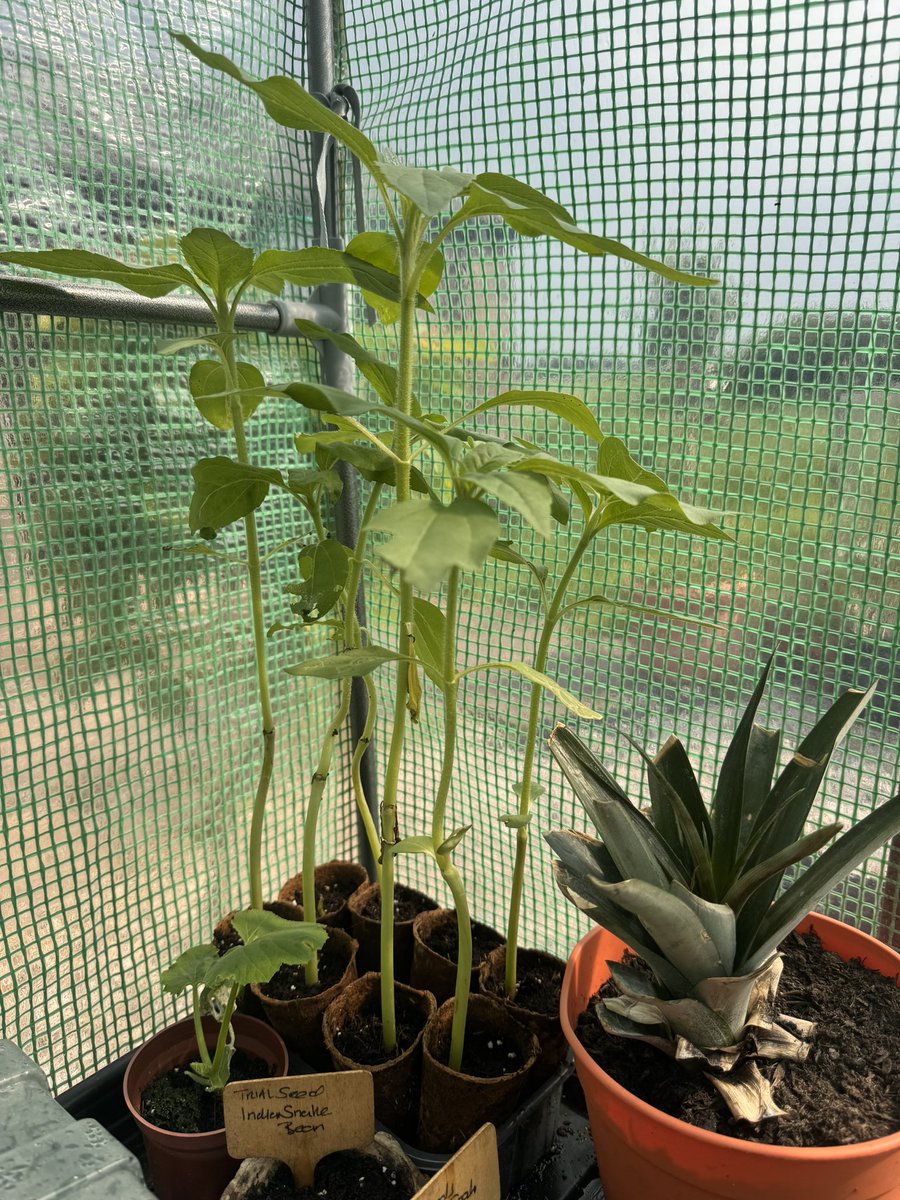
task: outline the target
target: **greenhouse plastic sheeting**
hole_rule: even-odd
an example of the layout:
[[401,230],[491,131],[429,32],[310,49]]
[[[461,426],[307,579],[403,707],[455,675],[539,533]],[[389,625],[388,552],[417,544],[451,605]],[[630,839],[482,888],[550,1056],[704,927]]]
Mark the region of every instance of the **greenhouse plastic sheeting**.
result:
[[[512,172],[562,201],[583,225],[722,283],[701,293],[481,221],[452,243],[436,316],[421,319],[420,401],[453,414],[509,387],[542,387],[583,395],[604,427],[686,499],[732,512],[733,546],[613,530],[581,573],[583,588],[713,623],[702,627],[612,609],[585,609],[559,631],[550,670],[608,719],[580,730],[635,791],[642,774],[625,732],[653,748],[677,731],[702,764],[705,787],[766,656],[776,654],[765,722],[784,727],[787,747],[842,688],[880,681],[872,704],[841,750],[818,801],[819,811],[859,817],[896,784],[899,714],[897,485],[900,406],[897,239],[888,229],[898,122],[900,19],[883,4],[550,3],[381,0],[347,4],[339,15],[339,75],[360,92],[365,129],[384,151],[410,163]],[[176,331],[124,323],[52,319],[21,312],[3,317],[2,393],[5,586],[3,768],[3,1029],[66,1085],[126,1050],[165,1018],[156,971],[244,895],[244,835],[258,752],[242,579],[206,560],[182,556],[191,461],[219,443],[199,426],[183,385],[184,364],[154,354],[154,341]],[[164,26],[182,27],[255,73],[304,73],[303,11],[277,2],[149,4],[62,0],[46,5],[1,0],[5,238],[14,246],[74,245],[159,262],[193,224],[216,224],[257,247],[309,244],[310,184],[305,139],[269,124],[254,96],[174,53]],[[525,724],[517,683],[467,680],[452,825],[477,825],[457,855],[479,918],[502,928],[513,840],[499,819],[512,805]],[[278,670],[297,643],[272,639],[280,754],[265,842],[269,892],[299,867],[300,805],[331,687],[287,680]],[[525,942],[566,951],[587,924],[554,895],[540,831],[584,820],[544,754],[525,905]],[[494,652],[529,659],[535,638],[534,599],[522,577],[499,563],[465,595],[466,663]],[[898,855],[887,848],[854,873],[824,909],[898,944]],[[405,775],[408,823],[420,820],[440,762],[437,705],[428,696]],[[345,778],[338,773],[318,854],[355,853],[356,828]],[[254,357],[268,377],[308,374],[315,365],[298,343],[257,338]],[[256,424],[254,453],[267,463],[289,447],[297,416],[274,407]],[[484,426],[574,449],[563,426],[528,415]],[[264,536],[272,542],[298,532],[292,510],[266,508]],[[374,581],[368,596],[372,633],[387,636],[390,598]],[[406,878],[449,900],[418,857],[404,862]],[[393,338],[358,317],[358,335],[389,355]],[[553,570],[565,560],[565,540],[532,548]],[[267,605],[277,610],[288,561],[267,577]],[[560,715],[545,702],[545,729]]]

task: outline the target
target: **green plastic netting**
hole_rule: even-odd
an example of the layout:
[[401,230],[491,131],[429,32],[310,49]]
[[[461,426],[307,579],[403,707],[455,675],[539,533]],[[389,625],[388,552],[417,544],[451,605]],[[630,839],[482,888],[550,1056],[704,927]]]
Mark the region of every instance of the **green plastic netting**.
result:
[[[437,316],[423,321],[419,399],[455,413],[512,385],[576,392],[590,402],[602,424],[685,497],[737,512],[734,548],[615,532],[584,571],[583,586],[722,623],[716,631],[605,611],[584,613],[561,630],[550,669],[610,720],[585,732],[624,781],[642,776],[620,728],[654,747],[677,730],[710,774],[764,657],[779,653],[767,720],[785,727],[787,745],[842,688],[880,678],[878,694],[841,753],[820,796],[820,810],[861,815],[897,781],[899,712],[897,491],[900,376],[896,235],[889,227],[898,113],[899,19],[883,4],[547,3],[378,1],[347,4],[341,16],[341,78],[357,87],[370,136],[405,161],[515,173],[561,200],[590,228],[724,281],[704,294],[481,222],[453,243]],[[0,385],[4,451],[0,514],[4,538],[2,958],[2,1027],[66,1086],[126,1050],[168,1016],[155,973],[244,894],[244,831],[258,755],[241,579],[169,548],[184,539],[190,462],[221,443],[199,426],[183,384],[183,366],[152,351],[173,329],[4,313]],[[1,0],[4,240],[15,247],[71,244],[158,262],[193,224],[216,224],[257,247],[307,245],[311,232],[306,141],[269,123],[254,97],[173,52],[165,28],[182,27],[256,73],[304,73],[303,10],[271,0],[247,8],[209,0],[158,6],[111,0],[56,0],[50,6]],[[452,825],[477,824],[458,856],[478,917],[502,928],[513,840],[498,818],[511,807],[524,726],[519,686],[495,675],[467,685]],[[270,892],[299,867],[300,808],[314,748],[331,705],[331,690],[279,675],[298,645],[272,640],[281,742],[265,846]],[[466,662],[494,649],[529,659],[534,642],[534,602],[521,575],[497,565],[465,595]],[[544,757],[528,884],[524,941],[566,951],[586,925],[553,894],[539,830],[583,820]],[[885,850],[849,879],[826,910],[898,943],[898,857]],[[408,833],[419,832],[440,763],[434,704],[417,730],[406,777]],[[355,851],[356,827],[345,778],[336,778],[319,857]],[[299,343],[258,337],[253,358],[272,379],[311,372],[315,363]],[[256,426],[254,451],[266,464],[289,450],[296,415],[273,408]],[[270,542],[296,531],[294,509],[264,508]],[[390,601],[376,586],[367,596],[372,630],[385,633]],[[412,858],[403,873],[446,901],[440,882]],[[561,449],[576,449],[569,433],[542,419],[539,431]],[[269,576],[269,609],[280,609],[285,559]],[[527,435],[538,427],[527,417],[484,426]],[[392,336],[364,325],[356,332],[390,353]],[[534,545],[534,553],[558,568],[566,547]]]

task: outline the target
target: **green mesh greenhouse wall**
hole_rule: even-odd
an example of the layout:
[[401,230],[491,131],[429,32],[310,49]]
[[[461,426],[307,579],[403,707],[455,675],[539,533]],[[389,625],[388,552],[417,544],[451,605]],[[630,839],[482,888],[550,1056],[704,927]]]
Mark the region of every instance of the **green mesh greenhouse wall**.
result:
[[[681,495],[734,512],[735,546],[702,548],[683,539],[612,533],[584,572],[584,586],[718,623],[714,630],[616,612],[580,616],[561,631],[550,669],[609,719],[586,733],[624,780],[641,777],[622,730],[654,746],[676,729],[710,774],[763,659],[776,652],[775,682],[765,718],[792,738],[842,688],[879,679],[879,690],[820,794],[820,810],[853,817],[888,795],[898,773],[900,548],[897,504],[900,392],[896,202],[900,20],[884,3],[592,3],[361,0],[338,11],[340,76],[361,94],[365,128],[385,152],[414,163],[513,172],[561,200],[589,227],[723,282],[700,294],[482,222],[452,246],[436,316],[422,321],[419,398],[455,412],[513,385],[575,392]],[[21,311],[2,314],[0,401],[3,443],[2,824],[2,1027],[65,1086],[122,1053],[168,1017],[156,980],[158,968],[244,896],[243,841],[257,754],[242,580],[209,560],[181,555],[192,460],[219,445],[198,423],[183,384],[184,364],[156,355],[153,343],[181,331],[138,323],[52,318]],[[303,137],[270,124],[253,96],[175,54],[165,28],[183,28],[258,75],[284,71],[305,79],[304,10],[276,1],[175,0],[165,6],[110,0],[0,1],[4,243],[17,248],[73,244],[143,262],[162,261],[191,226],[213,223],[258,248],[311,242],[309,153]],[[524,729],[516,684],[469,685],[452,824],[477,823],[459,856],[478,917],[502,926],[512,843],[498,816],[509,809]],[[279,670],[298,647],[272,640],[280,753],[265,842],[269,893],[299,867],[300,804],[332,686],[288,680]],[[466,595],[467,661],[492,648],[530,658],[534,617],[522,579],[499,566]],[[899,944],[897,849],[873,857],[826,903],[827,910]],[[539,837],[532,840],[524,940],[566,951],[584,927],[554,898]],[[404,779],[413,817],[422,815],[437,771],[437,725],[426,710]],[[257,336],[249,351],[269,378],[307,377],[316,364],[298,342]],[[318,856],[355,853],[356,827],[344,774],[337,775]],[[297,416],[274,407],[255,426],[253,453],[269,463],[289,454]],[[582,820],[545,760],[537,830]],[[297,532],[294,510],[267,507],[263,535],[270,544]],[[288,562],[268,572],[267,605],[279,613]],[[358,317],[358,336],[390,354],[392,339]],[[439,882],[411,859],[406,874],[445,901]],[[388,620],[383,596],[367,597],[375,635]],[[542,435],[565,451],[569,434],[541,419]],[[525,417],[493,427],[529,436],[535,418]]]

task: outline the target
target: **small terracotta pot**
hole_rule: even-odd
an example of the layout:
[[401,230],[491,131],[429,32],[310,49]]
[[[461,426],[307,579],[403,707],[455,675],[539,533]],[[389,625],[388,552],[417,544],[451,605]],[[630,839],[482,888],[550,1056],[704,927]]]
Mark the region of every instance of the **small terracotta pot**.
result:
[[[533,1073],[533,1084],[539,1084],[555,1072],[568,1053],[568,1046],[560,1021],[558,1011],[551,1015],[536,1012],[508,999],[505,992],[506,946],[500,946],[483,960],[479,973],[479,988],[482,993],[496,998],[508,1008],[513,1017],[532,1031],[538,1040],[540,1051]],[[520,977],[531,968],[544,966],[559,971],[560,986],[567,966],[562,960],[542,951],[520,949],[517,954],[517,973]]]
[[[668,1200],[792,1200],[813,1196],[818,1200],[900,1200],[900,1133],[849,1145],[818,1148],[798,1148],[763,1145],[704,1130],[655,1109],[617,1083],[593,1061],[576,1034],[577,1021],[590,999],[609,978],[608,961],[619,961],[628,947],[605,929],[597,927],[578,943],[569,959],[561,997],[561,1021],[574,1055],[577,1073],[584,1091],[606,1200],[644,1200],[648,1197],[664,1197]],[[860,959],[872,970],[900,981],[900,955],[874,939],[841,922],[811,913],[797,927],[797,933],[815,931],[823,946],[845,960]]]
[[[315,868],[315,881],[317,900],[321,892],[326,888],[337,887],[345,898],[341,905],[317,918],[319,923],[350,930],[350,916],[347,902],[357,889],[368,882],[367,872],[361,864],[343,860],[332,860],[327,863],[319,865]],[[302,908],[303,872],[295,875],[284,884],[278,895],[278,901],[288,903]]]
[[503,1004],[488,996],[473,994],[469,997],[467,1032],[475,1028],[485,1029],[516,1045],[524,1064],[509,1076],[479,1077],[453,1071],[446,1065],[449,1054],[454,1001],[447,1000],[428,1023],[423,1040],[422,1094],[417,1143],[423,1150],[451,1152],[457,1149],[486,1122],[498,1125],[513,1113],[540,1051],[534,1034],[513,1018]]
[[322,1025],[326,1009],[357,977],[356,957],[358,948],[355,940],[341,928],[330,927],[326,944],[345,959],[346,967],[339,981],[317,994],[285,1000],[267,996],[260,985],[252,985],[251,990],[255,1001],[259,1003],[266,1018],[283,1037],[288,1046],[299,1053],[311,1066],[321,1070],[329,1070],[330,1062],[323,1040]]
[[[265,1021],[265,1015],[261,1006],[249,987],[244,987],[240,992],[236,1007],[239,1012]],[[263,905],[264,910],[288,920],[304,920],[302,907],[276,900]],[[230,938],[234,931],[232,922],[237,910],[233,910],[214,927],[214,940],[220,938]]]
[[380,974],[368,973],[348,986],[324,1015],[323,1034],[334,1070],[368,1070],[373,1076],[376,1117],[396,1135],[407,1139],[415,1132],[421,1087],[422,1035],[436,1008],[434,997],[428,992],[420,991],[403,984],[395,983],[395,998],[404,998],[421,1018],[421,1027],[414,1041],[397,1057],[379,1064],[359,1063],[340,1050],[340,1033],[358,1017],[380,1012]]
[[[171,1026],[152,1038],[136,1051],[126,1070],[123,1085],[125,1103],[142,1135],[153,1189],[160,1200],[217,1200],[238,1169],[239,1161],[227,1155],[225,1127],[205,1133],[187,1134],[163,1130],[143,1118],[140,1111],[142,1091],[152,1081],[173,1068],[183,1066],[197,1058],[197,1046],[193,1021],[188,1019]],[[237,1049],[266,1061],[273,1077],[284,1076],[288,1069],[288,1053],[283,1041],[269,1025],[238,1013],[232,1020]],[[203,1031],[209,1051],[214,1051],[220,1027],[210,1016],[203,1019]]]
[[[350,910],[351,932],[359,943],[359,968],[365,972],[377,972],[380,967],[380,952],[381,920],[364,915],[364,910],[373,898],[380,897],[380,884],[369,883],[356,891],[347,904]],[[414,918],[406,921],[394,921],[394,974],[397,981],[408,982],[413,952],[413,930]],[[437,909],[437,903],[422,893],[398,883],[396,889],[420,902],[420,912]]]
[[[449,927],[456,929],[456,910],[436,909],[418,914],[413,923],[413,953],[410,974],[411,986],[432,992],[439,1004],[455,995],[457,968],[456,962],[431,947],[431,938],[440,931]],[[495,946],[503,943],[502,935],[487,926],[477,922],[472,922],[473,933],[485,940],[492,940]],[[478,991],[479,966],[483,960],[473,963],[470,991]]]

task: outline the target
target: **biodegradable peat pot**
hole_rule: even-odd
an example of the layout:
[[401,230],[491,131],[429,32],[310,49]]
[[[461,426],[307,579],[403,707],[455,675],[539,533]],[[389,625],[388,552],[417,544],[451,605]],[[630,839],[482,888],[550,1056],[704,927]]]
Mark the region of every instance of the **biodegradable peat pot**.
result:
[[[358,889],[347,904],[350,910],[351,932],[359,944],[359,969],[363,972],[377,972],[380,967],[380,884],[370,883]],[[413,952],[413,922],[419,913],[437,909],[437,903],[422,893],[398,883],[395,887],[395,908],[400,908],[400,920],[395,914],[394,933],[394,974],[399,982],[408,982]]]
[[[577,1072],[584,1092],[606,1200],[641,1200],[656,1196],[672,1200],[792,1200],[804,1196],[823,1200],[900,1200],[900,1133],[852,1145],[820,1148],[772,1147],[702,1130],[657,1110],[625,1090],[595,1063],[577,1037],[576,1025],[589,1000],[610,976],[606,961],[618,961],[628,947],[603,928],[596,928],[577,944],[568,962],[561,999],[561,1024],[574,1054]],[[900,982],[900,955],[872,938],[840,922],[812,913],[797,926],[797,933],[815,932],[824,947],[845,960],[861,959],[867,967]]]
[[[233,910],[214,927],[213,940],[220,954],[223,954],[234,945],[240,944],[240,939],[234,930],[232,922],[237,910]],[[243,987],[240,993],[236,1007],[239,1012],[262,1020],[266,1017],[261,1006],[249,987]],[[263,909],[288,920],[304,920],[302,907],[277,900],[263,904]]]
[[467,1038],[476,1033],[513,1045],[523,1065],[505,1075],[477,1076],[451,1070],[446,1064],[449,1055],[454,999],[446,1001],[428,1023],[423,1040],[422,1094],[417,1144],[426,1150],[448,1152],[456,1150],[486,1122],[498,1125],[512,1114],[528,1081],[539,1051],[537,1040],[531,1032],[513,1017],[505,1006],[493,998],[478,994],[470,994],[466,1030]]
[[[568,1045],[560,1023],[558,1005],[553,1013],[535,1011],[517,1000],[509,1001],[505,992],[506,945],[501,945],[482,962],[479,974],[479,986],[482,993],[493,997],[505,1005],[513,1016],[535,1034],[540,1050],[533,1074],[535,1084],[542,1082],[553,1074],[566,1057]],[[566,967],[562,960],[542,951],[520,949],[517,954],[517,974],[520,981],[533,974],[536,981],[542,978],[547,980],[548,996],[557,977],[561,986]]]
[[[126,1069],[123,1085],[125,1103],[142,1135],[153,1188],[160,1200],[216,1200],[238,1169],[239,1161],[228,1156],[224,1128],[204,1133],[190,1134],[170,1132],[154,1125],[141,1116],[141,1098],[144,1088],[157,1077],[176,1067],[182,1067],[197,1058],[197,1046],[193,1019],[187,1019],[165,1029],[137,1050]],[[238,1014],[232,1019],[237,1049],[267,1062],[272,1077],[285,1076],[288,1068],[288,1053],[283,1041],[271,1027],[256,1019]],[[215,1047],[220,1027],[211,1017],[203,1018],[203,1031],[210,1052]]]
[[434,997],[428,992],[420,991],[400,983],[395,984],[398,1026],[405,1022],[414,1034],[397,1057],[382,1062],[362,1061],[362,1056],[350,1056],[347,1038],[369,1018],[380,1016],[380,974],[367,973],[346,988],[327,1010],[323,1024],[324,1041],[334,1070],[367,1070],[373,1075],[375,1115],[393,1133],[407,1141],[415,1131],[421,1087],[423,1031],[437,1009]]
[[[345,965],[343,972],[337,980],[314,994],[285,999],[268,995],[264,989],[271,985],[252,985],[251,990],[254,999],[260,1006],[266,1018],[283,1037],[290,1049],[297,1051],[310,1065],[320,1070],[329,1070],[330,1061],[323,1039],[323,1017],[330,1004],[357,978],[357,943],[344,929],[329,927],[325,948]],[[302,966],[296,969],[302,974]]]
[[[319,923],[350,930],[350,917],[348,902],[357,889],[368,882],[367,872],[360,863],[342,860],[332,860],[315,868],[315,883],[317,903],[323,902],[325,910],[317,919]],[[278,895],[278,901],[302,908],[303,872],[295,875],[284,884]]]
[[[439,1005],[454,995],[456,985],[458,942],[457,937],[457,919],[455,910],[435,909],[418,914],[413,923],[413,953],[410,974],[411,986],[432,992]],[[477,991],[479,968],[488,954],[503,943],[503,936],[483,923],[471,922],[475,951],[473,958],[471,991]],[[448,933],[453,937],[454,957],[448,957],[446,950]],[[444,950],[435,949],[433,943],[444,944]]]

